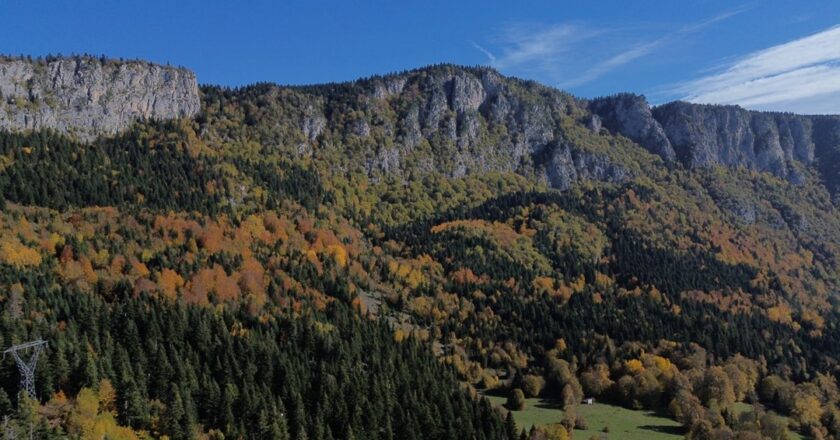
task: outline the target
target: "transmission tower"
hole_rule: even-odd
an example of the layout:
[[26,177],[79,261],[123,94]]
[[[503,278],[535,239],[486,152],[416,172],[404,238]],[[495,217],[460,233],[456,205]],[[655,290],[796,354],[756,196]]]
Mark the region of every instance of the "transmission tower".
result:
[[[43,351],[47,344],[44,340],[40,339],[13,346],[7,349],[3,353],[3,359],[9,352],[13,356],[20,371],[21,379],[21,388],[20,392],[26,392],[31,398],[36,399],[35,378],[35,371],[39,355]],[[28,360],[20,356],[29,353]]]

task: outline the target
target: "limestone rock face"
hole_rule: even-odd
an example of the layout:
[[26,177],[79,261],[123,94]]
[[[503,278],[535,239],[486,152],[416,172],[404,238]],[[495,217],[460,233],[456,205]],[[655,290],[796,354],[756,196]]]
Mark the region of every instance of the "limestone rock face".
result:
[[576,149],[572,145],[562,144],[553,148],[546,166],[546,175],[552,187],[563,190],[568,189],[578,182],[591,180],[615,183],[620,183],[631,177],[630,173],[619,165],[612,163],[609,158]]
[[[362,80],[356,83],[359,110],[372,116],[365,131],[352,127],[356,134],[373,132],[374,127],[379,127],[385,133],[393,133],[396,147],[382,146],[366,159],[365,168],[371,175],[379,172],[398,173],[407,168],[418,167],[439,172],[454,177],[485,171],[522,171],[526,168],[546,166],[541,160],[549,146],[558,139],[558,117],[569,113],[571,97],[555,89],[504,77],[494,70],[486,68],[462,68],[455,66],[439,66],[393,75]],[[424,146],[433,145],[434,154],[428,157],[413,151]],[[328,117],[323,121],[327,131],[338,123]],[[568,175],[576,179],[579,173],[570,171]],[[303,130],[310,135],[312,130]]]
[[623,135],[670,162],[676,160],[676,155],[671,143],[659,123],[655,120],[650,107],[643,96],[630,94],[620,94],[614,96],[595,99],[589,103],[590,110],[601,119],[601,123],[610,130]]
[[840,116],[812,116],[752,111],[736,106],[695,104],[677,101],[651,109],[643,96],[622,94],[588,101],[588,109],[603,120],[603,126],[612,132],[629,138],[667,161],[678,161],[688,168],[698,168],[719,165],[745,168],[774,174],[796,183],[802,179],[801,168],[814,165],[835,194],[840,188],[840,173],[835,165],[840,159]]
[[200,98],[195,75],[186,69],[168,67],[137,61],[119,62],[87,57],[74,57],[34,61],[0,57],[0,129],[13,131],[51,129],[88,141],[100,135],[115,134],[141,119],[168,119],[194,116],[201,110]]
[[683,102],[675,102],[655,108],[654,115],[660,123],[683,163],[690,167],[703,167],[718,164],[732,166],[742,166],[760,171],[771,172],[784,178],[790,174],[787,162],[795,160],[809,165],[815,158],[815,145],[813,139],[812,121],[806,116],[748,111],[736,106],[718,106],[691,104]]
[[478,79],[471,75],[462,72],[454,76],[452,83],[452,91],[450,97],[452,109],[456,112],[460,113],[468,111],[476,111],[486,98],[486,93],[482,84]]

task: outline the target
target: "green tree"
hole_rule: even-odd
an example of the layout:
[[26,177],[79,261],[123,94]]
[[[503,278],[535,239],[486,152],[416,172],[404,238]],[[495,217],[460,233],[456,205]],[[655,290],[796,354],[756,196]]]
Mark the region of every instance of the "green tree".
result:
[[519,411],[524,410],[526,405],[526,401],[524,393],[522,389],[516,388],[510,391],[506,404],[507,408],[512,411]]

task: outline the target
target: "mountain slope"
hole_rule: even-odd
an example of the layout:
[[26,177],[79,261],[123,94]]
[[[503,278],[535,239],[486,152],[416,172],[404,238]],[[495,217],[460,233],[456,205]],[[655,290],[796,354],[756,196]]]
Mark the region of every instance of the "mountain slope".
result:
[[[757,406],[750,419],[732,417],[735,402],[752,401],[793,417],[793,428],[823,436],[837,435],[838,318],[836,291],[840,288],[840,217],[831,196],[835,118],[754,113],[738,109],[677,103],[650,109],[642,97],[626,95],[588,101],[536,83],[505,77],[490,69],[441,65],[347,83],[297,87],[260,84],[233,90],[212,86],[201,87],[201,112],[191,119],[138,121],[117,134],[87,141],[44,131],[0,134],[0,191],[6,202],[0,229],[5,287],[23,296],[2,298],[12,327],[21,326],[6,342],[44,334],[67,348],[47,355],[41,395],[96,386],[91,372],[118,385],[117,408],[138,404],[142,411],[116,414],[121,424],[179,438],[211,432],[259,437],[245,426],[232,425],[223,407],[191,385],[177,391],[183,408],[172,415],[175,397],[138,384],[139,396],[126,392],[125,368],[115,369],[108,329],[63,330],[84,324],[63,305],[65,297],[91,298],[96,307],[119,311],[124,303],[182,313],[221,312],[226,328],[246,350],[273,344],[277,326],[313,326],[320,335],[306,354],[316,363],[335,356],[352,363],[362,341],[329,334],[359,331],[376,336],[374,349],[396,354],[415,341],[424,342],[404,365],[378,363],[347,368],[380,370],[365,386],[384,389],[414,368],[424,372],[411,391],[419,401],[409,433],[434,432],[447,439],[458,425],[479,438],[519,437],[480,401],[463,400],[452,381],[431,387],[436,370],[425,361],[432,351],[468,386],[502,393],[517,389],[558,399],[575,425],[573,406],[586,394],[616,403],[670,412],[696,438],[763,430],[764,410]],[[206,375],[237,388],[216,397],[257,421],[278,413],[277,408],[305,408],[314,416],[299,420],[279,416],[292,432],[323,433],[347,422],[371,438],[391,438],[361,416],[324,403],[356,391],[335,369],[318,372],[319,387],[298,401],[281,382],[269,386],[240,373],[252,367],[229,360],[224,368],[207,359]],[[207,345],[173,331],[176,345],[203,353]],[[385,319],[388,328],[349,325],[361,316]],[[373,409],[373,421],[401,411],[397,404]],[[132,349],[137,355],[161,360],[160,350],[144,346]],[[1,379],[6,396],[14,395],[16,376]],[[451,410],[472,422],[451,426]],[[72,419],[55,416],[52,421],[73,430]],[[189,364],[205,362],[204,354],[190,354]],[[67,367],[67,358],[91,358]]]

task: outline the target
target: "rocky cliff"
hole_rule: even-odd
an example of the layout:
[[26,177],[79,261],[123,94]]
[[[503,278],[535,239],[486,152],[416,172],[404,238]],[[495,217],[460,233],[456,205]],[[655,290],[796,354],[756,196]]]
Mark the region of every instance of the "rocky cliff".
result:
[[561,190],[585,180],[620,182],[642,171],[641,156],[621,139],[627,138],[670,164],[680,163],[690,168],[726,165],[770,172],[797,182],[803,166],[815,166],[834,193],[840,191],[840,153],[840,117],[753,112],[734,106],[699,105],[677,102],[651,108],[643,96],[624,94],[584,101],[556,89],[502,75],[493,69],[442,65],[339,84],[293,87],[262,84],[235,90],[206,86],[201,103],[194,74],[186,70],[139,62],[117,62],[86,57],[33,60],[0,58],[0,130],[52,129],[86,140],[120,131],[139,119],[163,119],[196,116],[203,109],[208,117],[199,117],[202,135],[222,146],[249,148],[258,144],[263,153],[322,159],[339,172],[362,171],[374,178],[434,172],[453,177],[494,171],[515,172],[542,180]]
[[591,101],[589,109],[601,119],[603,125],[614,132],[622,134],[641,145],[651,152],[660,156],[668,162],[676,160],[676,154],[670,141],[659,122],[655,119],[649,105],[643,96],[630,94],[621,94],[613,96],[601,98]]
[[375,178],[435,171],[453,177],[494,171],[515,172],[544,181],[562,190],[586,180],[621,182],[644,170],[641,161],[650,160],[621,139],[625,137],[667,163],[693,168],[723,165],[773,173],[795,182],[801,180],[804,167],[815,166],[831,189],[840,188],[836,164],[840,155],[840,118],[754,112],[734,106],[699,105],[676,102],[652,108],[643,96],[624,94],[584,101],[556,89],[533,82],[503,76],[493,69],[443,65],[345,83],[292,88],[266,84],[233,91],[210,87],[205,89],[205,111],[225,108],[230,114],[212,116],[213,120],[240,119],[248,129],[229,134],[218,131],[228,125],[202,127],[205,132],[228,143],[251,139],[270,153],[310,157],[329,163],[338,171],[362,171]]
[[[233,91],[210,86],[203,90],[208,121],[215,121],[201,128],[211,142],[230,144],[248,140],[262,146],[264,154],[280,153],[285,156],[311,158],[330,164],[338,172],[361,171],[375,178],[435,172],[452,177],[497,171],[518,173],[545,181],[558,188],[564,189],[581,180],[621,181],[631,174],[630,167],[612,155],[607,135],[600,135],[597,118],[593,119],[580,100],[559,90],[536,83],[503,76],[493,69],[441,65],[346,83],[300,87],[283,87],[271,84],[262,84]],[[246,129],[228,133],[229,126],[241,123]],[[582,138],[595,142],[589,146]]]
[[624,135],[667,160],[677,159],[688,168],[706,167],[715,165],[738,166],[771,173],[795,181],[800,178],[797,165],[816,165],[829,187],[835,186],[838,175],[833,165],[840,156],[840,116],[811,116],[751,111],[735,106],[693,104],[684,102],[673,102],[651,109],[643,96],[622,94],[593,100],[589,104],[590,110],[602,119],[605,127],[615,133]]
[[195,74],[185,69],[167,67],[139,61],[120,62],[89,57],[72,57],[35,60],[15,58],[0,58],[0,128],[13,131],[51,129],[85,140],[90,140],[102,134],[115,134],[139,119],[165,119],[195,116],[200,110],[200,101]]

